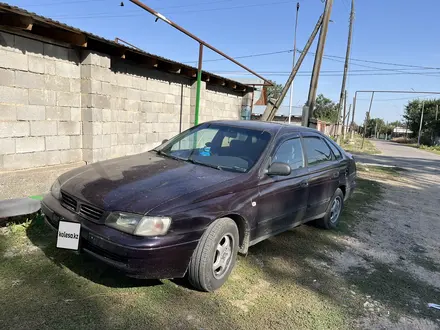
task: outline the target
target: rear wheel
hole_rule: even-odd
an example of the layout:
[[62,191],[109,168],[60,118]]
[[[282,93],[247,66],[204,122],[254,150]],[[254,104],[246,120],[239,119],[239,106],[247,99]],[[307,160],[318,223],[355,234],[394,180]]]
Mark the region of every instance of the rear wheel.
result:
[[213,291],[221,287],[227,279],[235,264],[238,248],[239,235],[237,226],[233,220],[229,218],[221,218],[212,223],[207,229],[203,235],[191,259],[188,271],[188,278],[190,283],[196,288],[203,291]]
[[321,219],[317,220],[316,223],[319,227],[327,229],[332,229],[336,228],[339,222],[340,215],[342,212],[344,204],[344,196],[342,191],[339,187],[335,192],[327,208],[325,216]]

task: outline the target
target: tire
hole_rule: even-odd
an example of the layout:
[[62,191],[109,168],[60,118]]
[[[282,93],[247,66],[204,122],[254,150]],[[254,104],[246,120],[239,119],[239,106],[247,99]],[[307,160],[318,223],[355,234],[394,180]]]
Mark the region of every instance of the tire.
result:
[[[200,241],[191,258],[188,270],[188,279],[191,285],[197,289],[203,291],[211,292],[221,287],[227,279],[232,270],[235,265],[237,255],[239,239],[238,228],[233,220],[229,218],[222,218],[215,221],[207,228]],[[227,242],[229,239],[229,245]]]
[[[339,223],[340,215],[342,212],[344,205],[344,196],[342,191],[339,187],[335,192],[329,204],[325,216],[321,219],[317,219],[316,224],[320,227],[326,229],[335,229]],[[335,207],[339,210],[335,210],[334,208]],[[337,214],[334,213],[337,212]]]

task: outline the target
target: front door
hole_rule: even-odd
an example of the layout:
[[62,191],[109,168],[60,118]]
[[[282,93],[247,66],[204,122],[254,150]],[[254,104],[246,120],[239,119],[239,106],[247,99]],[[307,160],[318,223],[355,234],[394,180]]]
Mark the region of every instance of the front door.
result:
[[299,136],[289,136],[279,142],[271,156],[268,165],[274,162],[288,163],[292,170],[290,176],[269,176],[266,173],[259,183],[259,196],[256,201],[257,205],[256,227],[251,235],[251,240],[255,241],[294,226],[302,220],[306,210],[308,194],[308,173],[305,164],[301,141]]
[[312,219],[324,216],[329,202],[338,187],[340,171],[338,162],[326,142],[318,134],[308,133],[303,135],[304,150],[305,152],[308,169],[309,179],[309,193],[307,206],[306,219]]

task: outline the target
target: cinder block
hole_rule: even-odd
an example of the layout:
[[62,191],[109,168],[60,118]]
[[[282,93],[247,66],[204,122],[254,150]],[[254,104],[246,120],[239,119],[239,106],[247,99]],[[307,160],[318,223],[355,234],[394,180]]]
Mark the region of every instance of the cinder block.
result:
[[133,143],[133,134],[118,134],[118,138],[117,141],[118,145],[131,144]]
[[170,104],[175,104],[176,102],[176,97],[174,95],[170,94],[166,94],[165,97],[165,103]]
[[79,93],[61,92],[57,92],[57,105],[60,106],[64,106],[79,107],[81,104],[80,97],[81,97]]
[[102,147],[105,148],[110,148],[111,146],[111,135],[103,135],[102,138]]
[[82,150],[80,149],[74,149],[70,150],[64,150],[60,151],[61,164],[62,163],[69,163],[78,162],[82,160]]
[[15,36],[15,47],[21,50],[22,51],[26,52],[26,54],[31,54],[39,56],[43,56],[43,42],[28,38],[23,37],[16,35]]
[[71,77],[69,81],[70,85],[70,92],[76,93],[80,93],[81,91],[81,79],[72,78]]
[[93,149],[98,149],[103,147],[103,135],[99,134],[101,135],[93,135],[92,138],[92,143]]
[[140,123],[140,133],[148,133],[153,132],[153,124],[151,123]]
[[135,101],[127,99],[125,101],[124,109],[128,111],[139,111],[140,101]]
[[57,60],[61,60],[68,61],[69,59],[69,49],[64,47],[59,46],[47,43],[45,43],[44,46],[44,53],[45,57],[49,57]]
[[93,135],[83,135],[82,138],[82,145],[84,149],[93,149]]
[[118,123],[116,122],[112,122],[110,123],[111,125],[111,134],[113,134],[117,133],[117,127]]
[[158,113],[156,113],[150,112],[152,113],[147,113],[146,116],[147,116],[146,121],[150,123],[157,123],[158,121]]
[[85,121],[89,121],[98,122],[103,121],[103,118],[102,109],[92,108],[83,108],[82,111],[82,120]]
[[94,122],[92,123],[93,135],[98,135],[102,134],[102,123],[98,122]]
[[153,101],[154,99],[154,94],[156,93],[149,91],[142,91],[141,94],[141,100],[144,101]]
[[46,109],[46,120],[54,120],[69,121],[71,117],[71,108],[69,107],[61,107],[47,106]]
[[133,134],[135,133],[139,133],[140,125],[139,123],[135,123],[129,122],[127,126],[127,133]]
[[102,109],[102,119],[104,122],[108,122],[112,120],[112,110],[108,109]]
[[15,82],[15,78],[14,71],[9,69],[0,69],[0,86],[14,86]]
[[61,163],[61,155],[59,150],[54,150],[56,151],[47,151],[46,154],[46,161],[47,165],[56,165]]
[[56,75],[56,61],[49,59],[44,59],[44,64],[45,66],[44,73],[50,75]]
[[123,110],[125,105],[125,99],[121,98],[111,98],[111,102],[110,100],[111,106],[109,107],[113,110]]
[[70,147],[70,137],[68,136],[47,136],[46,138],[45,136],[46,142],[46,150],[56,150],[69,149]]
[[146,138],[148,143],[155,143],[159,141],[159,133],[146,133]]
[[138,133],[133,135],[133,143],[136,144],[142,144],[146,143],[146,133]]
[[162,103],[158,103],[154,102],[153,104],[152,102],[152,111],[155,112],[159,113],[163,111],[164,107],[164,104]]
[[128,88],[126,92],[127,92],[127,99],[136,101],[140,101],[141,99],[141,91],[136,89],[130,88]]
[[147,79],[143,77],[133,77],[132,80],[132,84],[133,88],[141,90],[146,90],[147,88]]
[[45,149],[45,142],[43,137],[22,137],[16,139],[16,152],[19,153],[23,153],[40,151],[44,151]]
[[65,122],[58,122],[58,134],[61,135],[79,135],[81,132],[81,127],[80,122],[67,121]]
[[57,135],[57,122],[55,121],[47,121],[43,120],[45,121],[34,121],[30,122],[30,130],[31,136],[44,136]]
[[110,122],[104,122],[102,126],[102,133],[105,134],[111,134],[112,132],[111,133],[112,123]]
[[20,53],[3,50],[0,50],[0,68],[4,68],[11,69],[26,71],[28,70],[28,60],[27,55]]
[[11,104],[0,104],[0,121],[13,121],[17,120],[17,113],[16,106]]
[[113,146],[117,145],[117,134],[111,134],[111,146]]
[[37,73],[45,73],[45,59],[41,57],[33,56],[28,56],[28,63],[29,71]]
[[22,169],[40,167],[47,165],[47,157],[46,152],[34,152],[32,153],[16,154],[4,155],[3,158],[4,163],[3,167],[7,170],[18,169]]
[[80,67],[74,63],[70,62],[64,62],[56,61],[55,65],[56,67],[56,74],[63,77],[74,78],[81,78],[80,71]]
[[45,118],[45,106],[37,105],[26,105],[22,106],[17,106],[17,119],[20,120],[44,120]]
[[4,86],[0,86],[0,99],[2,103],[24,104],[28,104],[28,90],[26,89],[16,88]]
[[117,124],[117,133],[119,134],[126,133],[127,131],[127,123],[119,122]]
[[69,92],[70,90],[70,79],[68,78],[55,75],[56,76],[49,75],[45,75],[44,78],[44,89],[55,91],[60,91]]
[[[56,92],[47,90],[30,89],[29,92],[29,104],[34,105],[41,105],[54,106],[56,103]],[[23,104],[27,104],[27,101],[26,103]]]
[[81,108],[72,107],[70,108],[71,114],[71,121],[80,121],[82,120],[81,115]]
[[0,138],[7,137],[18,137],[29,136],[30,131],[29,124],[28,122],[1,122],[0,120]]
[[120,86],[127,87],[132,87],[132,77],[126,74],[122,73],[117,73],[116,76],[116,84]]
[[91,94],[90,96],[91,100],[91,106],[97,108],[104,109],[110,109],[111,107],[110,101],[110,97],[108,96],[95,94]]
[[79,149],[83,147],[82,144],[82,140],[83,136],[82,135],[79,135],[75,136],[70,136],[70,148],[73,149]]
[[9,138],[3,138],[1,139],[0,140],[0,155],[16,153],[16,144],[15,139]]
[[103,54],[95,52],[89,51],[83,51],[83,54],[82,65],[94,65],[103,67],[108,68],[110,68],[111,62],[110,56]]

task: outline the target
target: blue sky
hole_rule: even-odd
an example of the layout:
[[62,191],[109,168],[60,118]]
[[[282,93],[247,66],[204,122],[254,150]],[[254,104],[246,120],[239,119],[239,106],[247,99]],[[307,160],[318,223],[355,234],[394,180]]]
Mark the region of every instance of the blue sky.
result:
[[[239,56],[288,50],[293,48],[293,28],[297,1],[278,0],[145,0],[146,4],[231,56]],[[439,0],[426,0],[418,3],[407,0],[357,0],[353,42],[351,58],[356,59],[440,68],[440,44],[436,41],[440,33],[438,18],[440,4]],[[125,6],[121,7],[120,0],[22,0],[9,3],[110,39],[117,37],[124,39],[149,52],[182,62],[197,61],[198,43],[161,21],[155,23],[154,17],[128,1],[124,1]],[[440,82],[440,70],[430,70],[351,61],[371,68],[351,65],[352,74],[348,79],[348,102],[351,103],[356,90],[375,89],[431,91],[437,90]],[[324,55],[345,56],[350,0],[335,0]],[[284,83],[291,68],[292,52],[274,55],[240,59],[240,61],[262,75],[279,83]],[[372,109],[372,117],[379,117],[389,122],[401,118],[404,106],[409,99],[427,96],[402,94],[377,94]],[[321,0],[302,0],[298,28],[298,50],[303,48],[324,6]],[[321,75],[317,91],[336,101],[339,97],[343,66],[342,62],[323,59],[322,71],[334,71]],[[302,106],[307,97],[314,55],[309,55],[303,63],[301,75],[295,79],[294,106]],[[227,61],[204,62],[204,69],[233,78],[245,77],[250,78],[242,69]],[[356,121],[361,123],[368,108],[370,94],[361,94],[358,99]],[[205,59],[216,59],[220,56],[208,50],[204,54]],[[357,71],[362,70],[374,70],[370,67],[399,71]],[[411,72],[416,74],[399,74],[403,72]],[[316,49],[316,41],[311,50]]]

